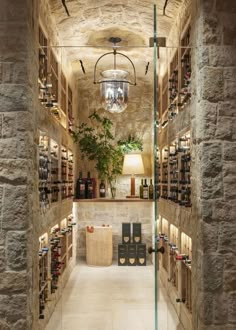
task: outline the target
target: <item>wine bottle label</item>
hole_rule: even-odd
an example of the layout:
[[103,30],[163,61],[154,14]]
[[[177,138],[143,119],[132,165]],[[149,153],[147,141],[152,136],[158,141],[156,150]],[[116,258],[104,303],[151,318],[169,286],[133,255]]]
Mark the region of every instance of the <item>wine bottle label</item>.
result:
[[148,196],[148,189],[143,189],[143,198],[145,199],[146,198],[147,200]]
[[124,264],[126,260],[124,259],[126,258],[120,258],[119,260],[121,264]]
[[145,263],[145,259],[143,258],[139,258],[139,262],[140,264],[144,264]]

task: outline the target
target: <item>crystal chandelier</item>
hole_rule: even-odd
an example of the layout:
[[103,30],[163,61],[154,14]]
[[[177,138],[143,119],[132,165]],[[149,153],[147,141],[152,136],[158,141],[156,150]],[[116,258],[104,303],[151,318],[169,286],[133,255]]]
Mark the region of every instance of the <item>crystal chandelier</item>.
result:
[[[133,63],[129,57],[119,52],[117,52],[117,48],[116,44],[122,40],[119,38],[112,37],[108,40],[113,43],[113,52],[109,52],[102,55],[97,61],[94,68],[94,84],[100,84],[100,92],[102,104],[105,109],[106,110],[112,113],[119,113],[123,112],[126,108],[128,104],[129,85],[136,85],[136,75],[135,68]],[[98,63],[101,59],[108,55],[114,55],[113,68],[104,71],[100,73],[102,78],[100,80],[96,80],[96,72]],[[132,67],[133,71],[133,82],[128,80],[129,72],[124,70],[117,69],[117,55],[121,56],[127,59],[128,63],[130,63]]]

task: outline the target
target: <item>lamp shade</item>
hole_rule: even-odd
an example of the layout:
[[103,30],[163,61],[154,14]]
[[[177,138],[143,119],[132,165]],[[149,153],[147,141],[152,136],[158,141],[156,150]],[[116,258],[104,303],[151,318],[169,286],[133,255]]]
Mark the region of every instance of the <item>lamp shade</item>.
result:
[[126,154],[124,157],[123,167],[122,174],[132,175],[137,174],[144,174],[144,169],[143,162],[141,154]]

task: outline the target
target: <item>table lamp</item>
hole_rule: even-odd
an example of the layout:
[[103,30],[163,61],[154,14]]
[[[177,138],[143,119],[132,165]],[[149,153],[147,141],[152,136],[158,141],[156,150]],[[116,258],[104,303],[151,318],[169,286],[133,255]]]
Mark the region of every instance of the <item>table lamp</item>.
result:
[[131,175],[131,194],[128,196],[125,197],[130,198],[137,198],[140,196],[136,196],[135,193],[135,179],[134,175],[137,174],[144,174],[144,168],[141,154],[126,154],[124,157],[123,167],[122,174],[129,175]]

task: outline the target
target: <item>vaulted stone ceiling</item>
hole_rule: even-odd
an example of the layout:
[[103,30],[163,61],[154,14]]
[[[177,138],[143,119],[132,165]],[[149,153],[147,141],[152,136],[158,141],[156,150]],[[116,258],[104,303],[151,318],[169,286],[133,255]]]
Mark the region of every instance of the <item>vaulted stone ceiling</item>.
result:
[[[57,26],[61,45],[65,46],[64,50],[69,61],[71,62],[73,70],[77,75],[78,79],[84,77],[81,69],[80,60],[82,60],[86,71],[91,78],[94,65],[99,56],[108,51],[112,50],[111,45],[108,40],[112,36],[122,38],[120,51],[126,54],[133,60],[137,70],[137,76],[141,74],[143,78],[147,62],[152,63],[153,56],[153,52],[149,45],[149,40],[153,35],[153,13],[154,3],[157,7],[157,30],[159,38],[168,36],[174,20],[184,0],[168,0],[165,12],[163,16],[163,11],[166,0],[119,0],[115,1],[107,0],[66,0],[65,3],[68,9],[70,16],[68,16],[61,0],[49,0],[50,7],[52,15]],[[107,57],[102,71],[108,63],[109,59]],[[153,69],[150,65],[149,70]],[[120,64],[122,69],[122,62]]]

